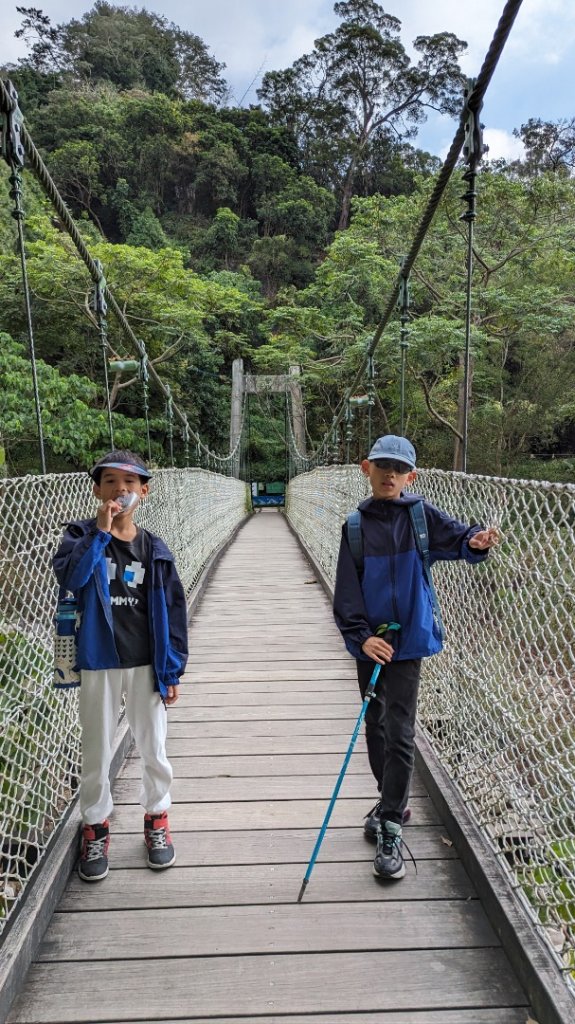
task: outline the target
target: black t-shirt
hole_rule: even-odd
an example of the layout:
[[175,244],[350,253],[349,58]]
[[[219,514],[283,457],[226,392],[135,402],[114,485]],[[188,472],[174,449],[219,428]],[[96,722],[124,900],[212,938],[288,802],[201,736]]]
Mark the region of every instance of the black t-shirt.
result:
[[148,611],[148,600],[150,580],[150,560],[151,548],[150,539],[144,531],[139,528],[133,541],[125,542],[113,536],[106,548],[106,558],[111,599],[115,641],[121,666],[127,668],[151,664],[151,650]]

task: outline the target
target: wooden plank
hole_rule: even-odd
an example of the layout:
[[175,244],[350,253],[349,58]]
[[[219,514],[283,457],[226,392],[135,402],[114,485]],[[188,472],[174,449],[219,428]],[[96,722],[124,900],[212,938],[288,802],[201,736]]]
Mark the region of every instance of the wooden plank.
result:
[[175,704],[170,709],[170,721],[211,722],[231,718],[236,722],[263,720],[267,722],[283,720],[310,720],[317,719],[324,720],[341,719],[347,722],[352,732],[359,713],[358,707],[351,703],[329,705],[299,704],[275,706],[261,703],[255,706],[235,705],[226,702],[212,707],[199,707],[195,705]]
[[351,689],[348,682],[346,689],[334,693],[332,688],[318,692],[314,689],[307,693],[301,690],[291,692],[279,686],[267,693],[240,690],[236,687],[224,692],[214,693],[198,691],[194,688],[182,688],[177,709],[186,708],[217,707],[221,710],[223,703],[227,707],[240,705],[245,708],[252,706],[263,707],[287,707],[298,704],[301,709],[304,699],[306,708],[313,705],[345,707],[358,715],[361,708],[361,699],[358,689],[356,693]]
[[[181,831],[174,835],[178,867],[254,864],[300,863],[306,867],[315,844],[318,829],[283,829],[252,830],[187,832]],[[321,849],[321,860],[325,862],[362,862],[369,866],[373,860],[375,845],[364,838],[361,821],[356,828],[329,828]],[[454,859],[458,856],[454,847],[450,845],[444,826],[417,826],[407,825],[406,838],[417,864],[422,860]],[[142,833],[117,833],[112,830],[113,840],[111,857],[113,868],[142,868]],[[367,884],[371,883],[368,872],[365,877]]]
[[[325,800],[326,806],[331,797],[337,776],[332,776],[273,776],[231,777],[175,778],[171,790],[171,796],[174,803],[209,803],[284,800]],[[353,773],[346,774],[338,799],[363,798],[367,809],[370,802],[374,803],[377,796],[375,781],[371,775]],[[137,802],[140,782],[124,776],[116,782],[114,799],[116,805]],[[425,795],[425,790],[421,788],[418,796]]]
[[[400,1012],[371,1012],[347,1014],[319,1014],[300,1016],[287,1015],[277,1016],[257,1016],[257,1024],[526,1024],[527,1012],[525,1007],[497,1007],[487,1008],[430,1011],[426,1010],[418,1011],[405,1010]],[[184,1017],[177,1020],[140,1020],[137,1024],[198,1024],[198,1018]],[[239,1024],[248,1020],[245,1016],[230,1018],[210,1017],[210,1024]],[[255,1018],[249,1017],[249,1024],[255,1024]],[[117,1020],[108,1024],[121,1024]]]
[[398,901],[390,903],[355,904],[351,903],[284,905],[272,907],[243,907],[175,908],[168,913],[158,914],[156,910],[117,911],[114,916],[114,928],[110,929],[109,916],[106,912],[57,914],[48,930],[39,959],[45,961],[117,960],[170,957],[176,949],[178,958],[219,955],[234,956],[268,952],[287,953],[412,949],[415,934],[419,949],[498,946],[498,942],[478,901],[468,905],[459,901],[413,902]]
[[[349,654],[343,649],[339,652],[334,644],[319,649],[309,644],[299,644],[287,648],[285,644],[268,645],[266,640],[265,651],[266,663],[286,662],[286,666],[292,666],[298,667],[299,662],[326,664],[327,667],[339,662],[349,665]],[[239,667],[254,665],[261,668],[261,660],[254,661],[254,647],[242,648],[231,644],[224,650],[220,651],[198,648],[191,640],[192,671],[200,671],[203,667],[213,665],[227,665],[232,664]]]
[[[74,875],[60,905],[62,911],[110,910],[155,908],[162,910],[173,907],[295,904],[305,869],[304,864],[214,866],[178,868],[159,874],[145,867],[145,846],[141,841],[141,869],[114,868],[113,849],[110,845],[110,862],[112,869],[103,885],[87,885]],[[368,862],[360,869],[357,864],[318,861],[305,895],[305,904],[410,900],[466,900],[474,897],[474,890],[458,859],[422,861],[418,866],[418,873],[410,869],[400,884],[376,879]]]
[[[327,800],[292,800],[256,801],[243,800],[239,803],[184,803],[172,805],[170,820],[174,831],[237,830],[239,822],[246,829],[261,828],[266,829],[275,827],[320,828],[327,808]],[[337,800],[330,823],[334,827],[357,827],[362,825],[364,816],[369,807],[370,799],[342,799]],[[141,808],[133,804],[116,804],[114,815],[114,827],[118,830],[140,832],[142,818]],[[411,802],[413,825],[440,824],[440,819],[429,798],[414,798]]]
[[356,955],[348,953],[214,957],[154,959],[133,961],[83,963],[80,976],[67,964],[35,964],[31,969],[26,992],[16,1004],[7,1024],[74,1024],[78,1022],[131,1021],[144,1017],[181,1016],[183,1011],[196,1017],[256,1015],[264,1008],[267,1012],[301,1014],[355,1012],[383,1005],[400,1009],[437,1009],[476,1006],[524,1005],[525,999],[500,949],[481,949],[385,952]]
[[223,699],[236,694],[240,700],[244,694],[276,694],[278,690],[287,695],[300,694],[300,701],[313,693],[324,694],[320,699],[325,699],[325,693],[333,694],[337,698],[346,695],[357,704],[359,700],[359,691],[354,688],[349,679],[335,679],[327,678],[314,681],[313,689],[307,679],[291,679],[283,681],[278,686],[278,681],[251,678],[242,682],[230,681],[224,676],[218,680],[210,683],[198,682],[187,674],[182,680],[185,684],[180,689],[180,701],[193,700],[203,694],[217,696]]
[[[271,721],[261,720],[246,720],[240,722],[233,720],[195,722],[170,720],[169,732],[171,738],[185,737],[190,738],[233,738],[299,736],[306,737],[344,736],[349,741],[353,728],[348,720],[335,718],[328,720],[317,719],[307,720],[277,720]],[[323,745],[323,740],[317,744],[317,750]],[[173,706],[168,712],[170,719]]]
[[[338,646],[337,638],[323,636],[320,641],[315,634],[311,633],[304,637],[299,634],[290,638],[279,633],[275,636],[267,635],[265,639],[266,651],[272,651],[275,658],[280,654],[286,657],[304,652],[311,658],[337,652]],[[230,661],[230,651],[234,655],[242,653],[253,653],[256,643],[254,637],[242,635],[233,639],[233,643],[229,643],[227,657]],[[216,642],[212,640],[202,639],[200,633],[197,638],[191,637],[191,649],[195,660],[198,655],[207,656],[215,654]],[[346,650],[342,646],[342,653]]]
[[[179,737],[174,735],[175,730],[171,729],[167,744],[168,757],[213,754],[224,747],[226,753],[246,756],[259,755],[287,755],[313,753],[320,748],[317,737],[307,737],[287,735],[271,736],[257,736],[225,737],[225,743],[214,745],[214,738],[199,735],[191,739],[187,736]],[[349,736],[325,736],[321,738],[321,750],[325,752],[333,752],[343,755],[348,748]],[[367,757],[364,739],[359,737],[352,762],[356,756]]]
[[285,680],[302,679],[307,680],[311,688],[316,680],[340,680],[349,681],[350,685],[357,688],[357,678],[354,667],[348,667],[342,662],[340,668],[336,671],[324,667],[323,663],[319,662],[320,667],[305,667],[307,663],[297,663],[290,667],[262,661],[258,665],[256,669],[236,668],[232,665],[222,669],[216,670],[205,666],[196,670],[190,666],[186,677],[192,685],[196,682],[220,682],[224,681],[251,682],[255,680],[276,681],[280,683]]
[[[236,756],[216,753],[211,756],[184,756],[171,758],[176,778],[189,778],[240,777],[245,779],[255,776],[319,776],[326,775],[330,777],[334,784],[344,759],[336,754],[317,753],[286,756],[271,755],[253,756]],[[141,770],[141,761],[134,747],[131,756],[125,761],[120,778],[139,778]],[[373,782],[368,763],[362,752],[351,757],[346,773],[366,775]],[[413,773],[411,787],[412,794],[421,796],[428,795],[418,772]]]

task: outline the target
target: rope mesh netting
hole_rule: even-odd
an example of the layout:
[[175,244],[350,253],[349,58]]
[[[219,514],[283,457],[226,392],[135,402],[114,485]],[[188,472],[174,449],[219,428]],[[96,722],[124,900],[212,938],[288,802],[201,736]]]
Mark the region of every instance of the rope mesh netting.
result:
[[[483,477],[429,470],[420,472],[414,490],[461,521],[499,526],[503,539],[484,565],[473,567],[463,563],[437,563],[433,571],[447,635],[444,652],[424,661],[418,719],[514,886],[575,991],[575,486]],[[335,466],[300,475],[290,482],[286,502],[287,517],[334,584],[342,521],[368,493],[367,481],[356,466]]]
[[[78,788],[80,753],[76,690],[58,691],[53,690],[53,621],[58,587],[50,563],[67,520],[94,516],[98,506],[85,473],[14,478],[0,482],[0,832],[0,935],[20,900],[33,871]],[[199,469],[158,470],[152,479],[150,495],[135,513],[135,521],[163,537],[173,551],[186,593],[190,594],[211,554],[247,514],[246,485],[239,480]]]

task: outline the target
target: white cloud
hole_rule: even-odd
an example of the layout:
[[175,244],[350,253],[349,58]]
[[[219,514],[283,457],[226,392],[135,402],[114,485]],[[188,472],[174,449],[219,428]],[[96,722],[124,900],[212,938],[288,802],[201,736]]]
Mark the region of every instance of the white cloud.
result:
[[490,148],[485,157],[489,160],[505,159],[509,161],[524,158],[525,154],[523,143],[510,133],[502,129],[492,128],[486,128],[483,133],[484,143]]

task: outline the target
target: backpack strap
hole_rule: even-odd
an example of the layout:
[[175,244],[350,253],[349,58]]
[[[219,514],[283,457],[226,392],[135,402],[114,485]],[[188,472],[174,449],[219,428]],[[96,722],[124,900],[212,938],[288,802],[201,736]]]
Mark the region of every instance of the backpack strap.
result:
[[360,577],[363,573],[364,564],[363,545],[363,539],[361,527],[361,511],[357,509],[348,516],[347,523],[347,537],[349,546],[356,569]]
[[408,507],[415,543],[423,562],[423,571],[430,592],[433,609],[434,620],[442,642],[445,638],[445,634],[438,600],[432,577],[429,554],[429,538],[423,500],[419,500]]

